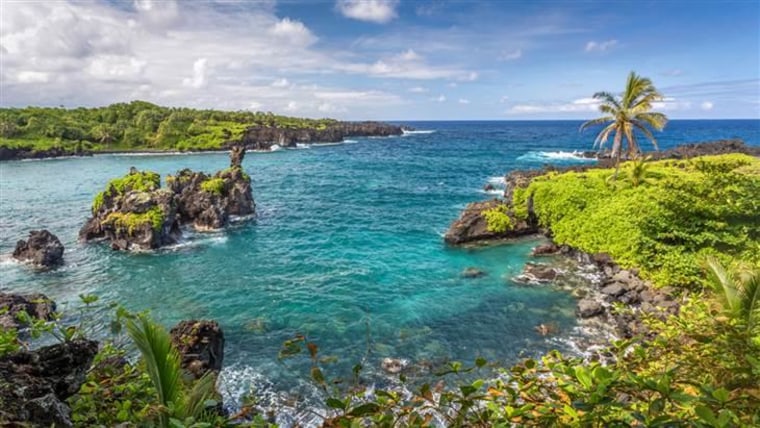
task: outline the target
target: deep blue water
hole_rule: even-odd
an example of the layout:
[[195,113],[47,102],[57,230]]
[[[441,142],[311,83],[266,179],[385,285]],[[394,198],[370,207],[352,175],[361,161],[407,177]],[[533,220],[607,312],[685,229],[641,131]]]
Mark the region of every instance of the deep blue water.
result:
[[[481,249],[449,249],[442,243],[442,234],[467,202],[492,197],[481,190],[486,181],[496,181],[511,169],[582,161],[558,152],[590,149],[593,133],[578,134],[578,122],[407,122],[418,129],[435,131],[392,138],[362,139],[347,144],[248,154],[243,165],[253,180],[258,218],[220,233],[191,234],[182,245],[152,254],[116,253],[102,245],[78,244],[76,234],[88,215],[91,200],[110,178],[125,174],[131,165],[167,175],[185,167],[211,172],[228,166],[227,154],[126,156],[122,155],[0,163],[0,253],[7,254],[30,229],[47,228],[60,237],[66,247],[64,268],[42,274],[6,260],[0,263],[0,290],[44,292],[64,304],[74,302],[79,293],[94,293],[109,301],[118,301],[133,310],[150,309],[155,317],[168,326],[183,318],[216,318],[226,333],[226,387],[233,396],[252,385],[261,394],[286,392],[311,393],[304,376],[307,357],[281,363],[276,356],[282,342],[300,333],[319,344],[321,355],[338,356],[338,362],[326,365],[331,375],[346,375],[354,364],[361,361],[370,376],[384,357],[404,358],[414,362],[472,361],[478,356],[509,363],[521,355],[532,355],[562,344],[547,341],[533,330],[538,323],[554,321],[566,332],[574,327],[574,300],[567,294],[546,288],[519,287],[509,280],[521,270],[535,241]],[[659,137],[661,149],[681,143],[735,137],[760,146],[760,121],[673,121]],[[486,278],[468,280],[460,278],[461,271],[471,265],[489,272]]]

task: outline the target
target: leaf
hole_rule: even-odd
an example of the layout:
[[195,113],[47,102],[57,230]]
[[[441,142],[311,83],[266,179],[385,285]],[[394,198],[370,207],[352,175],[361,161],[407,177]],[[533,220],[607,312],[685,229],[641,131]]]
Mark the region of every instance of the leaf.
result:
[[717,426],[718,422],[712,410],[707,407],[702,405],[695,406],[695,412],[698,417],[709,424],[713,426]]
[[348,414],[351,416],[358,417],[364,416],[376,413],[380,410],[380,406],[375,403],[366,403],[352,409]]
[[325,383],[325,379],[323,374],[321,370],[317,367],[313,367],[311,370],[311,376],[313,380],[320,384],[324,384]]
[[487,364],[487,360],[485,358],[479,357],[475,360],[475,363],[476,367],[481,368],[483,367]]
[[590,389],[592,385],[592,380],[585,366],[575,366],[575,376],[584,388]]
[[326,405],[331,408],[342,410],[345,410],[346,406],[346,404],[342,401],[336,398],[331,397],[326,400]]

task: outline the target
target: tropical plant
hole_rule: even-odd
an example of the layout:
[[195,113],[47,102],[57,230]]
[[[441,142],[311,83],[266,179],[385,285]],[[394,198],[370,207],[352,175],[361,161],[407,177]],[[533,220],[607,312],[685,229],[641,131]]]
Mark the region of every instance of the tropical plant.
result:
[[708,268],[708,275],[709,283],[717,294],[725,312],[742,326],[748,335],[748,340],[752,343],[757,342],[760,346],[760,268],[750,266],[746,264],[739,264],[728,269],[722,265],[717,258],[711,256],[706,258],[705,264]]
[[582,123],[580,130],[582,131],[589,127],[599,125],[606,125],[595,138],[595,147],[604,148],[610,136],[614,133],[611,151],[611,156],[618,166],[623,150],[623,146],[625,142],[627,155],[631,158],[642,152],[637,139],[637,132],[643,134],[657,148],[657,143],[650,128],[661,132],[668,120],[664,114],[651,111],[654,103],[663,99],[662,95],[654,86],[651,80],[631,72],[628,77],[625,90],[621,95],[617,96],[609,92],[602,91],[594,94],[593,99],[600,101],[599,110],[604,116]]
[[651,156],[644,157],[638,156],[631,162],[631,167],[628,173],[628,178],[630,182],[633,187],[637,187],[648,182],[647,178],[649,171],[649,164],[647,163],[651,158]]
[[158,416],[159,425],[163,427],[169,426],[170,422],[174,425],[191,425],[196,422],[207,419],[213,419],[214,415],[208,409],[217,405],[214,400],[216,376],[209,372],[189,386],[184,383],[179,353],[171,342],[171,338],[164,328],[152,321],[146,315],[138,315],[135,320],[127,321],[127,332],[141,353],[147,372],[156,391],[158,401],[162,409]]

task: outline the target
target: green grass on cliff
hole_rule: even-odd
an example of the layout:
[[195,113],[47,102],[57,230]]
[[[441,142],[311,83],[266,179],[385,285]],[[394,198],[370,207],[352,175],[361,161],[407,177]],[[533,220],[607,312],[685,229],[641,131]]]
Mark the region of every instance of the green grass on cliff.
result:
[[659,285],[694,286],[702,282],[702,262],[707,255],[714,255],[725,262],[732,260],[743,260],[756,263],[760,262],[760,160],[746,155],[733,154],[690,159],[650,162],[644,170],[630,162],[622,165],[618,179],[611,179],[614,169],[592,169],[584,172],[551,173],[534,179],[528,188],[515,191],[513,202],[516,215],[525,218],[529,196],[533,196],[534,210],[542,226],[550,227],[555,241],[592,253],[606,252],[623,266],[640,268],[643,275]]
[[105,198],[115,195],[122,195],[127,191],[149,192],[160,188],[160,174],[150,171],[139,171],[141,172],[131,173],[123,177],[110,180],[105,190],[97,194],[93,201],[92,210],[94,214],[99,210],[103,203]]
[[164,213],[159,206],[155,206],[144,213],[120,213],[116,212],[108,215],[105,220],[105,224],[111,224],[116,228],[126,230],[127,234],[131,236],[139,228],[147,224],[151,226],[154,231],[160,231],[163,226],[165,218]]
[[0,147],[13,148],[24,148],[36,151],[59,149],[70,151],[137,150],[199,150],[218,149],[227,141],[240,139],[246,129],[251,126],[271,127],[293,129],[324,129],[337,122],[331,119],[310,119],[281,116],[262,112],[202,110],[162,107],[142,101],[135,101],[96,108],[78,108],[74,109],[31,107],[25,108],[0,108]]

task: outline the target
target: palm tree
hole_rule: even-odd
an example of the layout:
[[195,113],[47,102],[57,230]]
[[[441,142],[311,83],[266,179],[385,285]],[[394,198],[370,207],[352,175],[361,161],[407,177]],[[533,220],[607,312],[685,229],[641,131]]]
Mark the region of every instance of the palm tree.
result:
[[136,320],[130,320],[127,324],[128,334],[141,352],[148,374],[156,390],[158,401],[162,410],[159,414],[159,426],[168,427],[172,418],[182,420],[189,418],[196,420],[214,416],[208,413],[209,406],[214,407],[209,401],[216,395],[216,376],[210,372],[206,374],[191,385],[184,384],[179,353],[172,344],[169,334],[159,325],[153,322],[145,316],[138,316]]
[[632,158],[641,153],[641,150],[636,137],[638,131],[651,141],[657,150],[657,143],[650,128],[661,132],[668,120],[664,114],[651,111],[653,103],[663,99],[662,95],[656,89],[649,78],[645,78],[631,72],[628,77],[625,90],[619,97],[607,92],[598,92],[593,95],[593,99],[600,101],[599,110],[604,116],[588,121],[581,125],[581,131],[591,126],[606,124],[595,139],[594,146],[602,149],[608,141],[610,135],[614,133],[611,151],[611,156],[616,162],[618,168],[625,141],[627,156]]
[[724,310],[744,328],[750,341],[760,340],[760,268],[742,265],[727,270],[715,257],[708,257],[705,262],[708,269],[708,279],[711,286],[718,295]]

